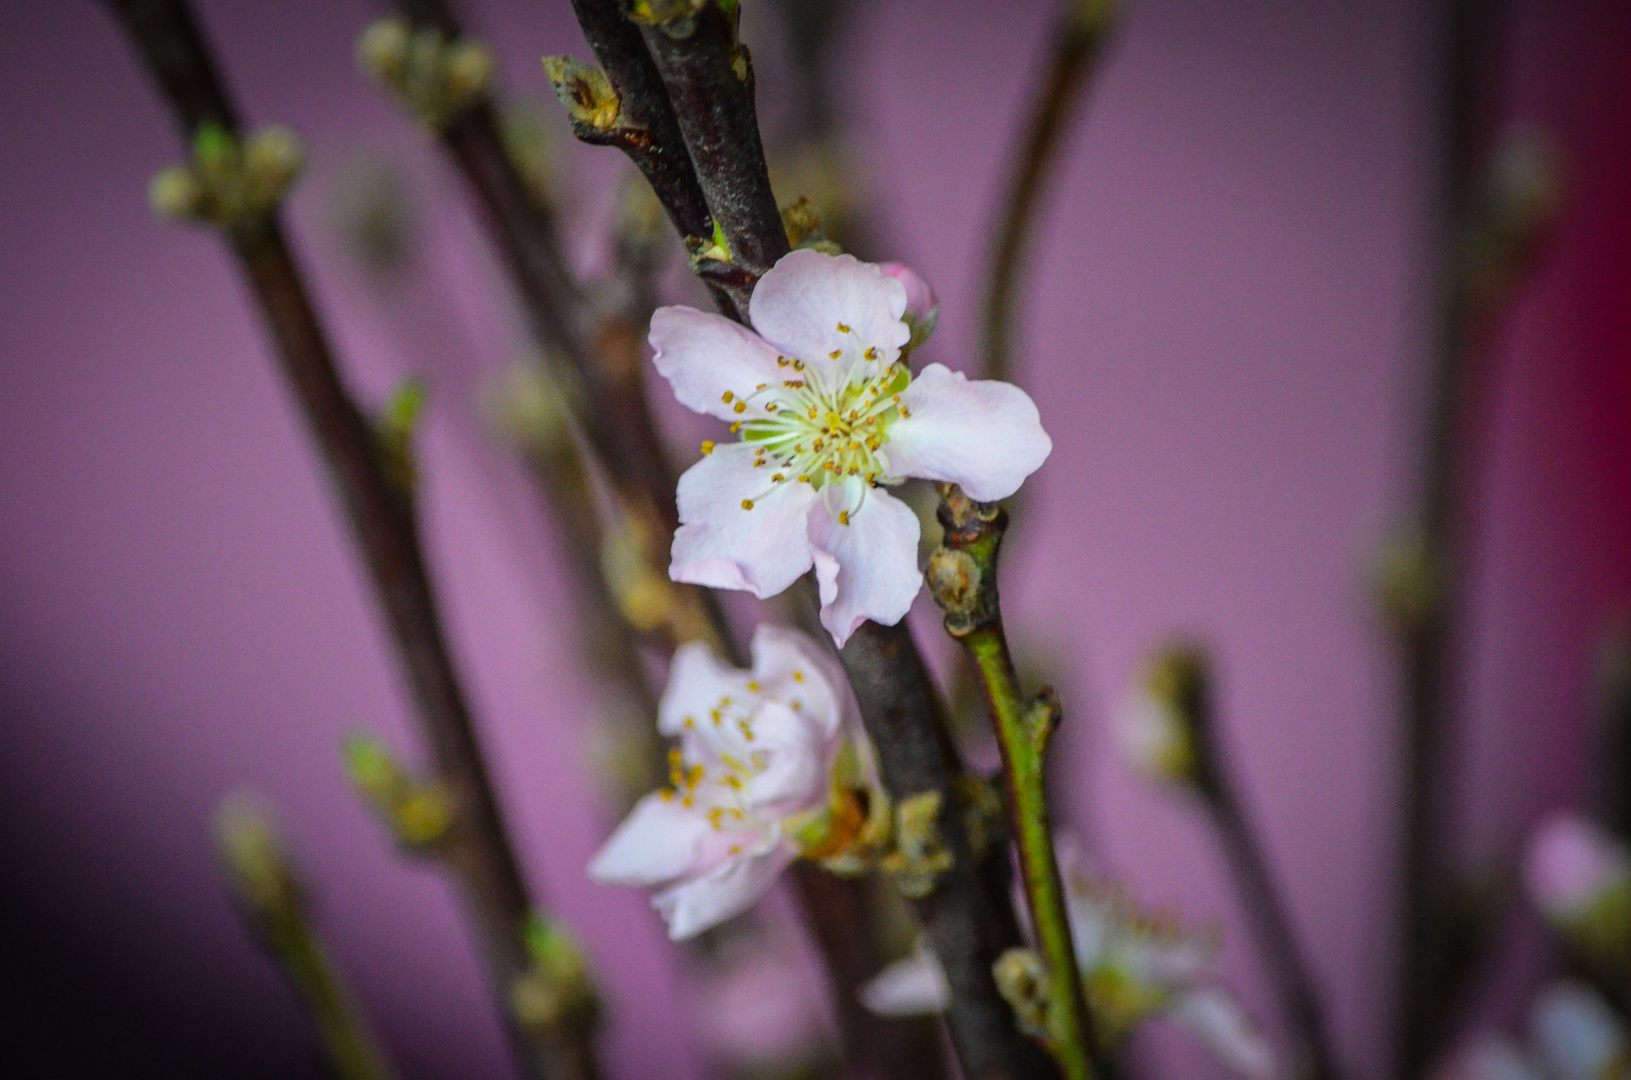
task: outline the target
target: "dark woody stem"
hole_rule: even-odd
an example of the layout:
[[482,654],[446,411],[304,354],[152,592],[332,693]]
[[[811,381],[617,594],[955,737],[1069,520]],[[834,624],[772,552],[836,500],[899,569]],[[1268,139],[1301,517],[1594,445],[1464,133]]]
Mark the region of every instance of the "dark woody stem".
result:
[[943,610],[947,631],[965,646],[973,662],[993,720],[1002,759],[1008,812],[1037,943],[1048,971],[1047,1025],[1051,1048],[1070,1080],[1085,1080],[1093,1074],[1094,1036],[1076,956],[1062,881],[1056,858],[1045,785],[1045,750],[1060,717],[1058,700],[1046,689],[1033,700],[1022,695],[1003,628],[997,580],[997,559],[1008,516],[1000,506],[973,502],[954,486],[943,485],[939,516],[945,530],[943,544],[931,558],[927,578],[931,594]]
[[953,998],[945,1017],[963,1075],[970,1080],[1050,1078],[1059,1075],[1053,1059],[1019,1031],[1012,1009],[997,989],[992,968],[1004,952],[1021,944],[1003,872],[1004,845],[995,844],[992,852],[975,853],[966,828],[959,782],[965,776],[916,645],[904,623],[891,627],[866,621],[854,633],[839,654],[854,691],[868,735],[877,747],[884,784],[895,803],[932,794],[940,811],[933,825],[951,859],[949,868],[927,893],[910,901],[946,974]]
[[1012,379],[1014,305],[1032,225],[1041,206],[1045,183],[1070,131],[1072,117],[1100,57],[1118,0],[1067,0],[1057,18],[1047,48],[1049,59],[1042,86],[1033,102],[1022,145],[1007,180],[1001,202],[1002,212],[987,260],[983,294],[981,350],[984,378],[1006,381]]
[[[467,703],[444,637],[421,546],[411,497],[391,480],[370,424],[347,392],[275,211],[243,220],[229,231],[230,244],[274,338],[280,362],[316,440],[372,579],[411,689],[417,714],[456,815],[456,823],[438,853],[457,881],[498,1003],[528,1076],[540,1080],[587,1080],[597,1076],[589,1015],[574,1014],[550,1029],[523,1030],[509,1006],[513,986],[532,966],[522,934],[536,912],[498,806]],[[236,117],[185,0],[109,0],[166,96],[188,146],[202,125],[219,124],[232,131]]]
[[1194,741],[1194,783],[1209,812],[1260,957],[1279,1000],[1301,1060],[1291,1074],[1315,1080],[1335,1080],[1340,1076],[1320,1001],[1267,860],[1247,820],[1237,788],[1226,765],[1218,741],[1211,675],[1204,657],[1198,650],[1186,649],[1175,658],[1177,708],[1187,718]]

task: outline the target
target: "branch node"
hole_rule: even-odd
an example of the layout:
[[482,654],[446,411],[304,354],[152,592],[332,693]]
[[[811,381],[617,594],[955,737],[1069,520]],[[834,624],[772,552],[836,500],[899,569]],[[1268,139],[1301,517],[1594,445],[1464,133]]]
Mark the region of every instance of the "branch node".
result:
[[938,825],[944,799],[939,791],[931,790],[901,799],[896,809],[895,832],[895,849],[880,860],[880,867],[892,876],[900,893],[908,899],[921,899],[933,894],[942,879],[954,867],[954,858]]
[[148,192],[150,205],[159,216],[174,220],[189,220],[229,231],[253,223],[274,209],[304,165],[304,153],[297,136],[288,128],[275,125],[261,128],[241,140],[221,124],[202,124],[193,141],[191,160],[162,169],[151,181]]
[[1053,735],[1058,728],[1062,719],[1062,707],[1059,697],[1051,686],[1042,686],[1027,707],[1025,717],[1026,728],[1038,757],[1045,755]]
[[993,966],[993,974],[998,990],[1013,1009],[1018,1027],[1028,1036],[1051,1047],[1057,1041],[1049,1023],[1053,981],[1042,957],[1034,950],[1027,948],[1010,948],[1000,956]]
[[435,781],[424,781],[411,776],[379,740],[367,734],[357,734],[347,738],[344,748],[346,769],[353,785],[402,849],[411,854],[435,854],[453,831],[456,815],[450,793],[444,785]]
[[413,439],[423,410],[426,394],[424,383],[416,378],[410,377],[401,381],[387,397],[374,417],[373,424],[377,448],[387,481],[400,497],[411,502],[417,490],[418,464],[413,445]]

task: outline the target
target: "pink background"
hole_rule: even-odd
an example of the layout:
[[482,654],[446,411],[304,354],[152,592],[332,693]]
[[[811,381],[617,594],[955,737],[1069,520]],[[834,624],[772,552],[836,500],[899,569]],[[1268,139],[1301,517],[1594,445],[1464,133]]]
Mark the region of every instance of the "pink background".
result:
[[[142,199],[147,177],[178,154],[168,120],[110,20],[91,3],[0,8],[5,154],[0,166],[0,847],[12,1045],[50,1052],[56,1074],[118,1062],[179,1075],[285,1075],[309,1067],[310,1039],[279,977],[244,935],[211,866],[206,819],[223,792],[250,784],[278,804],[338,956],[409,1078],[500,1074],[503,1052],[447,888],[429,870],[397,860],[347,789],[335,753],[340,734],[362,724],[414,745],[392,657],[302,428],[222,247],[208,234],[154,223]],[[1380,1077],[1387,1062],[1395,931],[1397,696],[1394,666],[1367,597],[1366,566],[1408,499],[1430,304],[1433,51],[1429,5],[1402,1],[1143,0],[1132,6],[1060,172],[1025,306],[1021,374],[1056,442],[1009,560],[1009,619],[1063,680],[1072,728],[1066,799],[1110,869],[1146,899],[1223,929],[1222,971],[1264,1019],[1273,1016],[1207,832],[1188,805],[1127,774],[1110,750],[1103,723],[1151,645],[1179,630],[1217,645],[1224,737],[1329,1003],[1343,1059],[1356,1077]],[[437,581],[519,842],[540,890],[585,939],[612,1007],[604,1041],[613,1077],[695,1076],[676,959],[640,895],[590,885],[581,870],[607,827],[607,807],[583,765],[595,688],[576,671],[574,630],[548,527],[519,471],[485,435],[475,402],[482,382],[519,355],[524,341],[455,181],[422,138],[354,72],[351,40],[376,9],[364,3],[218,3],[201,5],[246,113],[303,132],[313,175],[292,197],[291,223],[353,385],[371,401],[408,372],[430,378],[424,510]],[[1503,858],[1537,812],[1578,794],[1585,690],[1598,631],[1631,594],[1631,208],[1630,10],[1609,0],[1516,3],[1500,114],[1544,123],[1565,152],[1569,185],[1562,219],[1489,362],[1487,432],[1478,463],[1460,692],[1459,835],[1469,866]],[[984,223],[1051,7],[1040,0],[1010,4],[855,3],[834,82],[891,256],[913,262],[940,290],[944,318],[927,357],[961,365],[970,352]],[[391,289],[371,285],[346,258],[328,222],[333,192],[361,153],[400,163],[419,213],[417,270]],[[542,95],[541,53],[586,53],[565,4],[484,0],[468,20],[497,46],[508,87]],[[612,152],[561,148],[580,218],[603,218]],[[1157,1039],[1148,1051],[1174,1075],[1207,1075],[1182,1043]]]

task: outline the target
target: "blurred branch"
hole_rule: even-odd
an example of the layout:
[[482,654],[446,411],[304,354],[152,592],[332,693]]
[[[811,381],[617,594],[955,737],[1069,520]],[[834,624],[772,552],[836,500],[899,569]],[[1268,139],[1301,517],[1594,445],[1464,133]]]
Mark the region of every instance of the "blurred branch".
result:
[[296,990],[318,1030],[331,1069],[338,1080],[394,1080],[395,1076],[310,922],[304,888],[298,880],[267,815],[248,799],[240,796],[222,803],[215,816],[215,839],[221,869],[233,891],[236,904],[268,953],[274,958]]
[[1452,644],[1450,622],[1458,609],[1459,581],[1456,562],[1462,508],[1456,485],[1463,480],[1476,401],[1474,365],[1556,213],[1559,191],[1555,157],[1533,133],[1512,132],[1493,155],[1478,144],[1490,94],[1489,60],[1500,24],[1498,6],[1470,0],[1448,0],[1443,30],[1446,60],[1441,119],[1442,177],[1439,198],[1442,245],[1435,348],[1428,386],[1416,517],[1413,532],[1392,551],[1384,601],[1401,649],[1405,695],[1405,758],[1401,781],[1405,826],[1403,861],[1406,887],[1401,967],[1398,1076],[1414,1079],[1428,1066],[1475,961],[1457,943],[1469,940],[1445,850]]
[[1002,758],[1010,826],[1015,837],[1034,933],[1047,968],[1046,1023],[1049,1044],[1070,1080],[1085,1080],[1093,1075],[1096,1048],[1052,834],[1044,771],[1046,749],[1061,716],[1058,699],[1046,687],[1032,700],[1022,695],[1003,628],[997,578],[997,559],[1008,516],[1000,506],[973,502],[953,485],[940,485],[939,518],[945,530],[943,545],[932,554],[926,576],[931,594],[944,612],[947,632],[962,643],[973,661],[992,718]]
[[1102,52],[1120,0],[1067,0],[1049,36],[1047,72],[1031,110],[1022,147],[1005,183],[1001,218],[995,229],[985,268],[981,349],[984,379],[1012,380],[1013,312],[1033,223],[1040,211],[1045,183],[1071,129],[1071,120]]
[[1241,796],[1219,745],[1211,669],[1203,652],[1195,646],[1176,646],[1158,657],[1150,683],[1186,727],[1191,749],[1189,779],[1206,803],[1260,957],[1296,1044],[1299,1067],[1289,1075],[1318,1080],[1335,1080],[1341,1075],[1318,993],[1266,856],[1247,819]]
[[1631,626],[1620,620],[1605,634],[1599,646],[1595,683],[1591,749],[1593,762],[1591,814],[1609,831],[1620,838],[1631,837]]
[[[512,987],[534,967],[521,934],[535,912],[495,796],[465,696],[447,648],[421,546],[411,491],[403,490],[388,471],[379,438],[340,380],[331,351],[273,206],[244,216],[227,227],[227,236],[272,333],[282,365],[316,439],[374,583],[407,676],[421,723],[457,819],[440,855],[459,880],[499,1004],[529,1075],[539,1078],[589,1078],[597,1075],[589,1025],[575,1015],[554,1030],[526,1030],[509,1007]],[[234,114],[185,0],[109,0],[170,102],[187,145],[235,138]]]

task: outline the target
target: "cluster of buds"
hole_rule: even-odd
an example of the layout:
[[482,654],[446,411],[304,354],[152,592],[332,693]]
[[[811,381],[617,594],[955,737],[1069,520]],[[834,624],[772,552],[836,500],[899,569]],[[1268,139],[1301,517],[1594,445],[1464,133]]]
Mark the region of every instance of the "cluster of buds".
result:
[[450,41],[435,28],[414,29],[407,20],[397,16],[378,20],[365,29],[358,42],[358,63],[369,77],[402,100],[426,128],[439,131],[449,120],[487,96],[494,64],[490,53],[479,43],[462,39]]
[[595,991],[581,950],[569,933],[558,922],[534,915],[525,928],[524,935],[531,964],[527,971],[515,979],[511,987],[510,1005],[517,1022],[526,1030],[545,1033],[569,1024],[589,1024],[599,1010],[599,998]]
[[194,134],[191,161],[163,168],[149,184],[149,201],[156,213],[166,218],[195,221],[228,230],[274,210],[305,161],[298,138],[288,129],[277,125],[260,129],[241,140],[221,124],[203,124]]

